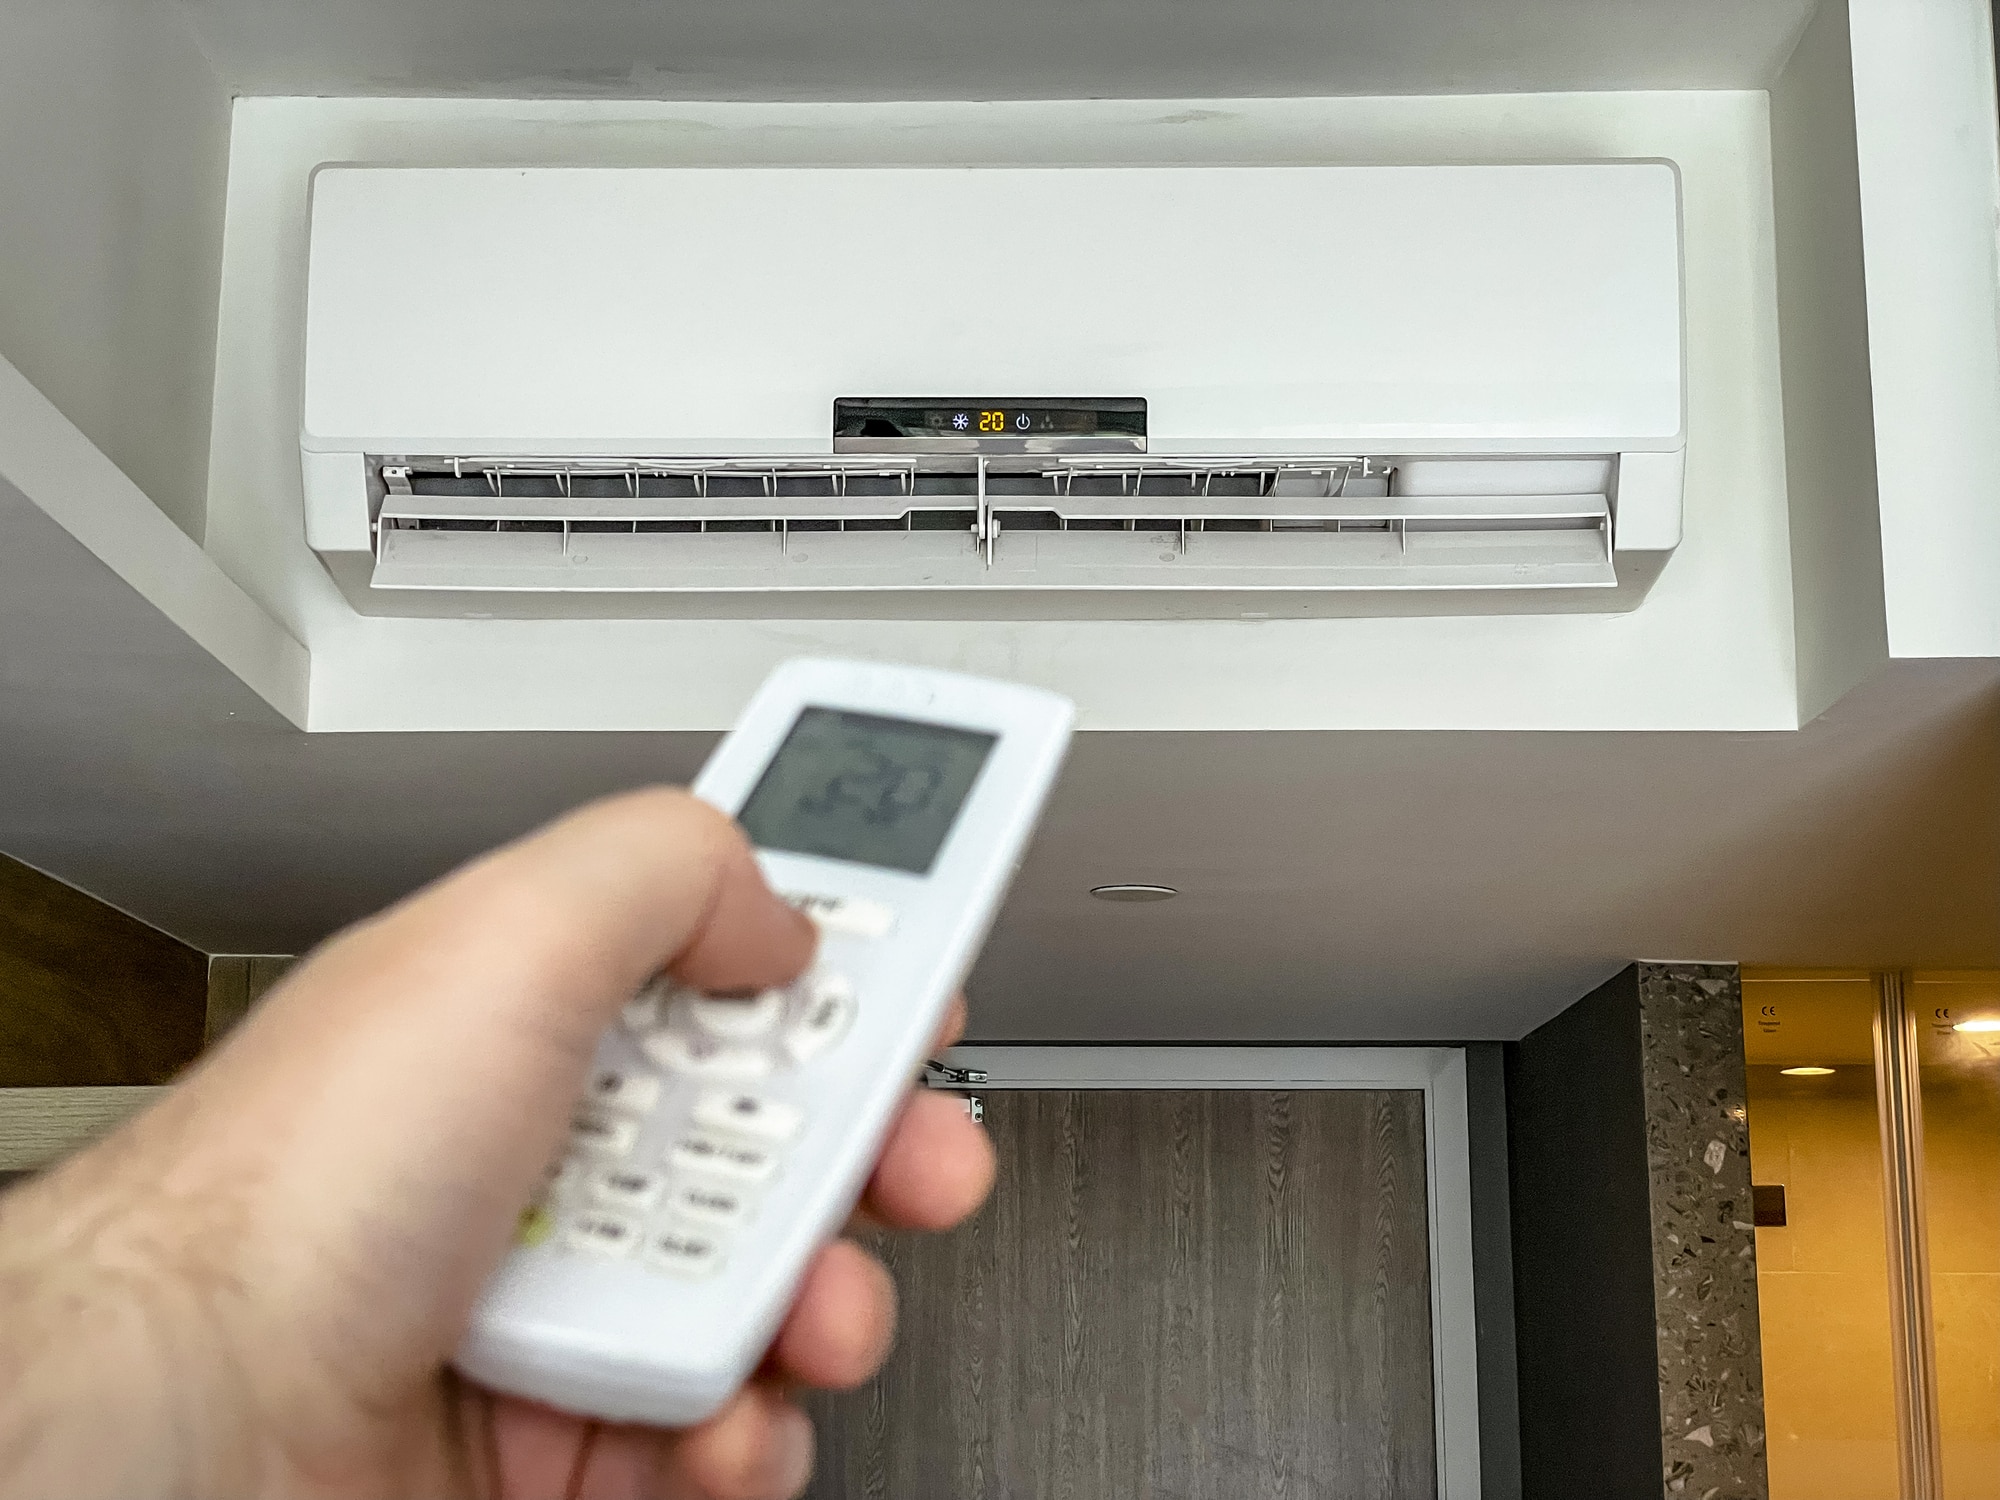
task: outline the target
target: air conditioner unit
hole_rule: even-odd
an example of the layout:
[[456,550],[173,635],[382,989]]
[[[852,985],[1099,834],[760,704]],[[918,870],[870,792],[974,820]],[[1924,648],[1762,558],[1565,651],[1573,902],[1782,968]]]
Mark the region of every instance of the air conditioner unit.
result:
[[1680,539],[1684,418],[1679,182],[1671,164],[1640,161],[1558,165],[1355,167],[472,169],[323,167],[313,182],[301,435],[307,538],[364,613],[1106,615],[1622,610],[1637,604]]

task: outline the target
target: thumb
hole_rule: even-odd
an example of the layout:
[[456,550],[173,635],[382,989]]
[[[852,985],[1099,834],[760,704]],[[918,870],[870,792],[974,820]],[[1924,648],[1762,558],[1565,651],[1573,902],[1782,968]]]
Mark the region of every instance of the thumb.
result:
[[230,1192],[238,1201],[243,1284],[291,1320],[309,1308],[355,1357],[380,1365],[415,1357],[425,1373],[455,1345],[472,1301],[505,1248],[516,1217],[556,1153],[599,1034],[646,979],[663,969],[704,988],[762,987],[792,978],[811,960],[813,927],[769,892],[742,832],[725,816],[681,791],[650,790],[601,801],[472,864],[330,943],[303,964],[159,1112],[150,1128],[175,1142],[163,1159],[168,1188]]

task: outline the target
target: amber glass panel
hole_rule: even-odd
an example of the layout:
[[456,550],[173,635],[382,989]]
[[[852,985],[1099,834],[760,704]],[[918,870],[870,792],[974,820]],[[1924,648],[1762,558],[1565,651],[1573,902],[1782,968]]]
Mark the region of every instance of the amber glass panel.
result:
[[[1873,1038],[1876,991],[1871,977],[1761,975],[1752,969],[1742,983],[1753,1182],[1785,1188],[1786,1225],[1756,1230],[1771,1500],[1897,1500],[1900,1484]],[[1787,1075],[1785,1068],[1831,1068],[1829,1074]]]
[[1925,1194],[1945,1500],[2000,1500],[2000,1032],[1958,1031],[1959,1023],[2000,1020],[2000,974],[1919,974],[1910,988],[1910,1004],[1919,1024],[1919,1054],[1923,1112]]

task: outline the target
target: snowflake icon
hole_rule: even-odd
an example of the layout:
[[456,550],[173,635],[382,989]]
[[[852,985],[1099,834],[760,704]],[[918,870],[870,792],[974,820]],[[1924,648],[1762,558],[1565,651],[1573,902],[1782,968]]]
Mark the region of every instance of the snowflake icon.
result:
[[954,415],[952,419],[952,424],[955,429],[962,430],[966,429],[970,422],[966,413],[961,412]]

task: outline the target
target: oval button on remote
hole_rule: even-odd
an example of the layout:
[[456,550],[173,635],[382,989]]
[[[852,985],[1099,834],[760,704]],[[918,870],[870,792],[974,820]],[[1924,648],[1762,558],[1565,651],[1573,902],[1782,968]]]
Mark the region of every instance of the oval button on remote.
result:
[[768,1053],[748,1047],[736,1046],[709,1036],[690,1036],[670,1032],[655,1034],[644,1039],[641,1045],[647,1056],[659,1066],[671,1071],[717,1079],[750,1079],[763,1076],[772,1070],[773,1062]]
[[784,993],[779,990],[767,990],[747,999],[726,999],[707,997],[692,997],[678,1003],[676,1009],[682,1011],[694,1026],[707,1035],[733,1041],[755,1040],[766,1036],[777,1026],[783,1015],[785,1003]]
[[693,1122],[706,1129],[736,1133],[767,1142],[784,1142],[795,1134],[803,1118],[802,1112],[795,1106],[745,1092],[704,1094],[696,1102],[693,1112]]
[[784,1032],[783,1045],[795,1062],[804,1063],[838,1042],[853,1022],[856,1006],[852,986],[838,975],[821,977],[807,987],[801,1006]]

